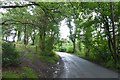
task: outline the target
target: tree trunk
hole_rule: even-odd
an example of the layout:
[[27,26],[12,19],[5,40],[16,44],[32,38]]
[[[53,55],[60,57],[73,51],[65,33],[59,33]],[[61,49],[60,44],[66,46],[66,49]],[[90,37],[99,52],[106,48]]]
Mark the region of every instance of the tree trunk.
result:
[[87,51],[85,55],[87,57],[89,57],[89,54],[90,50],[87,46],[86,49],[87,47]]
[[15,47],[15,43],[16,31],[13,38],[14,49]]
[[112,56],[114,60],[115,60],[113,48],[113,41],[110,33],[108,21],[107,17],[104,17],[105,27],[106,25],[105,30],[106,30],[106,34],[108,41],[108,46]]
[[32,38],[32,45],[36,44],[35,43],[35,38]]
[[7,42],[7,35],[5,38]]
[[81,50],[81,41],[79,39],[78,46],[80,52]]
[[73,53],[75,53],[76,45],[75,44],[75,40],[71,41],[73,42]]
[[113,47],[115,58],[115,63],[118,63],[118,59],[117,50],[116,41],[115,30],[115,26],[114,21],[115,23],[114,18],[113,8],[113,4],[114,3],[110,2],[110,7],[111,17],[112,25],[112,29],[113,35],[112,33],[113,37]]
[[26,46],[28,44],[29,38],[28,34],[26,34]]
[[35,43],[35,30],[33,30],[34,34],[31,34],[32,45],[36,44]]
[[17,42],[20,41],[21,41],[21,36],[20,38],[21,31],[18,31],[18,38]]
[[44,27],[43,27],[39,29],[40,39],[40,49],[41,51],[40,50],[41,54],[44,54],[45,50],[45,32]]
[[24,33],[24,44],[26,48],[27,43],[26,39],[27,37],[26,26],[25,24]]

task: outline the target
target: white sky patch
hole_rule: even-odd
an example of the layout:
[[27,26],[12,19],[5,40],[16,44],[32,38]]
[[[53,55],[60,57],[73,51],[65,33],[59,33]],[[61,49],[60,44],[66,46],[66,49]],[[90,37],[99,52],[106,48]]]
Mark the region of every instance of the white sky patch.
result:
[[68,39],[69,33],[69,29],[66,23],[65,22],[65,18],[62,22],[61,20],[60,27],[60,37],[68,40],[69,38]]
[[[8,41],[13,41],[13,37],[15,36],[9,36],[8,39]],[[15,41],[17,41],[17,37],[15,37]]]
[[74,19],[72,19],[71,23],[70,23],[73,29],[73,31],[71,32],[75,33],[75,26]]
[[2,8],[0,8],[0,12],[5,13],[7,12],[7,10]]

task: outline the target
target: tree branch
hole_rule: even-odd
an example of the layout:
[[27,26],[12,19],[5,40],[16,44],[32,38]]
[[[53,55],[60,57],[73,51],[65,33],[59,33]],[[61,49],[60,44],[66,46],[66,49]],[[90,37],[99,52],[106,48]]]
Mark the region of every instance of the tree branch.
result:
[[[35,24],[27,22],[23,22],[14,20],[5,20],[7,21],[2,21],[4,22],[0,23],[0,25],[4,25],[17,24],[19,23],[24,24],[30,24],[35,26]],[[9,22],[9,23],[8,24],[8,22]]]
[[19,6],[15,5],[5,6],[0,6],[0,8],[21,8],[30,6],[34,5],[38,6],[40,5],[34,2],[31,2],[31,3]]
[[[0,6],[0,8],[4,8],[5,10],[6,8],[23,8],[24,7],[32,6],[32,5],[39,6],[43,10],[46,16],[48,16],[51,17],[52,19],[57,24],[57,21],[56,22],[52,14],[48,14],[50,10],[52,12],[51,10],[55,10],[55,9],[49,9],[45,5],[41,5],[35,2],[33,2],[32,1],[29,4],[25,4],[25,5],[17,6],[17,5],[10,5],[10,6]],[[8,25],[8,23],[6,24],[6,23],[8,20],[1,23],[0,23],[0,26],[2,24],[2,25]],[[32,24],[32,23],[22,23],[22,22],[18,21],[17,22],[19,22],[23,24]],[[55,13],[61,13],[60,11],[54,11]],[[16,21],[14,23],[9,23],[9,24],[15,24],[16,23]],[[14,20],[11,20],[14,21]],[[10,20],[9,20],[10,21]]]

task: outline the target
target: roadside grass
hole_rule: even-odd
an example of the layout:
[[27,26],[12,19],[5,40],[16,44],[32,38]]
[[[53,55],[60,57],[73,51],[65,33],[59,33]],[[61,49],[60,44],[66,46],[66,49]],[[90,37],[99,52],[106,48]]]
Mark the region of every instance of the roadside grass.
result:
[[33,62],[37,59],[39,59],[43,61],[48,62],[52,64],[58,63],[56,62],[59,60],[59,56],[57,54],[53,53],[55,55],[51,56],[47,55],[43,55],[39,53],[33,53],[31,52],[24,55]]
[[28,67],[23,67],[21,72],[20,75],[21,78],[38,78],[37,74],[32,68]]
[[29,53],[27,53],[23,56],[25,56],[33,62],[34,62],[36,58],[34,58],[34,54],[31,52]]
[[2,77],[5,78],[17,78],[17,80],[21,79],[20,80],[22,79],[19,78],[38,78],[37,74],[32,68],[28,67],[23,67],[18,71],[5,71],[2,73]]
[[40,59],[47,62],[54,64],[57,63],[58,59],[59,61],[59,56],[58,55],[54,53],[54,55],[53,56],[49,56],[45,55],[47,56],[43,55],[39,55],[39,59]]
[[[44,55],[43,55],[38,52],[36,52],[36,47],[34,46],[29,45],[25,47],[24,44],[16,44],[16,48],[19,53],[19,56],[22,56],[20,57],[24,56],[31,60],[32,61],[36,61],[34,60],[39,59],[46,62],[53,64],[57,63],[58,59],[59,61],[59,56],[52,51],[52,53],[49,53],[49,56],[47,53]],[[2,74],[2,78],[15,78],[11,80],[14,80],[16,77],[17,79],[18,80],[23,80],[20,78],[35,78],[33,79],[39,78],[38,75],[32,68],[28,67],[23,67],[17,70],[11,70],[3,71]]]
[[22,56],[24,55],[25,56],[33,62],[37,59],[39,59],[43,61],[48,62],[52,64],[58,63],[56,62],[59,60],[59,56],[57,54],[56,55],[54,51],[49,52],[48,50],[48,53],[44,53],[45,55],[42,54],[38,51],[36,51],[36,46],[29,45],[25,47],[23,44],[17,44],[17,46],[16,46],[19,52],[23,52],[19,54]]
[[17,72],[10,71],[6,71],[2,73],[2,77],[5,78],[20,78],[19,74],[15,73]]

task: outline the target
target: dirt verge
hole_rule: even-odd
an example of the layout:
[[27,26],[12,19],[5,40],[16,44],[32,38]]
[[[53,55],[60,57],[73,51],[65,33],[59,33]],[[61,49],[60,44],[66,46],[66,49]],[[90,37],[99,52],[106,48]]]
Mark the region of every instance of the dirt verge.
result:
[[20,65],[22,66],[26,66],[30,67],[38,73],[39,78],[56,78],[57,76],[61,74],[62,70],[63,70],[64,64],[60,56],[59,55],[59,59],[57,63],[56,64],[52,64],[48,62],[43,61],[37,58],[35,58],[35,61],[31,61],[31,60],[24,56],[25,57],[23,57],[20,59],[21,63]]

